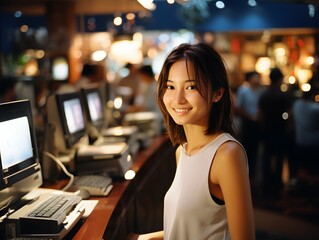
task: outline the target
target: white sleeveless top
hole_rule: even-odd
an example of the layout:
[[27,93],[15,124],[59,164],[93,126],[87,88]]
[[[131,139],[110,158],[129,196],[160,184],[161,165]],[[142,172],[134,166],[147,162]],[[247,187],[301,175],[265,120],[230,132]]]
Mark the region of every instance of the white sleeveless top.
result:
[[185,147],[181,153],[174,180],[164,199],[164,240],[219,240],[230,239],[225,205],[220,205],[215,202],[211,196],[208,183],[210,170],[214,157],[218,148],[224,143],[228,141],[237,141],[229,133],[222,133],[218,137],[194,154],[190,156],[186,155]]

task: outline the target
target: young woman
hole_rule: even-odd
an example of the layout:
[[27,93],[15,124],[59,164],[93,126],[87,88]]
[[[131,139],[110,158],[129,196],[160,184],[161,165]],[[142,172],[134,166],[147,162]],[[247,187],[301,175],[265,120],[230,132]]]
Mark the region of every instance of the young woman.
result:
[[176,152],[177,166],[176,174],[173,182],[165,197],[164,204],[164,231],[142,235],[138,239],[192,240],[208,240],[235,239],[248,240],[255,239],[254,221],[246,153],[241,144],[232,136],[234,132],[232,127],[231,108],[231,100],[227,75],[223,60],[215,50],[206,44],[200,43],[198,44],[183,44],[174,49],[168,56],[164,63],[158,82],[158,100],[164,119],[170,139],[174,145],[179,145]]

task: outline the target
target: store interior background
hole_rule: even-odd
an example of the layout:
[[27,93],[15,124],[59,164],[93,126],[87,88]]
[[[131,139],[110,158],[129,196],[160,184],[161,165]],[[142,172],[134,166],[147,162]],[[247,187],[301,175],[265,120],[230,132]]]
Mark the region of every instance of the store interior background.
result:
[[[229,72],[231,88],[235,91],[243,83],[244,72],[256,70],[262,74],[262,84],[269,85],[269,69],[274,66],[280,67],[285,76],[284,83],[287,88],[297,87],[301,92],[309,90],[309,82],[314,71],[318,71],[319,37],[319,1],[313,0],[290,1],[286,0],[224,0],[225,7],[221,8],[217,7],[219,1],[191,0],[187,1],[179,0],[170,2],[165,0],[153,0],[148,9],[139,2],[134,0],[28,0],[1,0],[0,7],[0,78],[7,76],[16,78],[28,89],[33,89],[32,95],[26,92],[36,106],[44,104],[38,100],[37,91],[55,82],[75,84],[80,77],[84,62],[100,66],[99,79],[113,84],[129,73],[124,67],[128,62],[135,64],[151,64],[155,73],[158,74],[166,54],[179,43],[203,41],[215,47],[225,59]],[[318,236],[319,202],[319,175],[306,177],[312,185],[308,193],[286,195],[272,199],[259,199],[258,194],[254,197],[256,209],[256,223],[259,239],[313,239]],[[283,177],[288,182],[289,174],[287,166],[283,172]]]

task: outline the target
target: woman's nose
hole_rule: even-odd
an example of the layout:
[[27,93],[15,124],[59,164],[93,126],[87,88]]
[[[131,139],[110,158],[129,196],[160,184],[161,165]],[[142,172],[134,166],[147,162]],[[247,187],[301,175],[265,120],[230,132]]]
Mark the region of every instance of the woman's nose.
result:
[[176,89],[175,100],[177,103],[182,103],[186,102],[185,93],[183,89],[178,89],[177,91]]

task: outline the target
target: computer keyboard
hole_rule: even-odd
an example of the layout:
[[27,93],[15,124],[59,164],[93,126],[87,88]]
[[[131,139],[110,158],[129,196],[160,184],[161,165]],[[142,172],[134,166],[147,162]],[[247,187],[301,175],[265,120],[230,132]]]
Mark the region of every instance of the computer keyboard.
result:
[[77,176],[75,179],[74,185],[77,187],[87,190],[89,192],[90,196],[107,196],[113,187],[112,182],[112,178],[108,176],[104,175],[84,175],[80,176]]
[[21,232],[25,234],[31,234],[52,233],[59,233],[66,223],[64,222],[67,216],[77,205],[83,199],[79,196],[66,194],[61,194],[53,195],[46,199],[30,211],[23,216],[20,217],[20,224]]
[[[56,195],[57,196],[53,196],[43,203],[38,207],[28,214],[28,217],[38,217],[49,218],[53,216],[60,208],[64,207],[69,200],[70,199],[64,196]],[[73,207],[74,206],[68,205],[68,210],[67,208],[66,212],[69,212]]]

